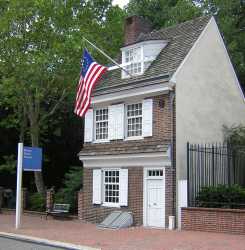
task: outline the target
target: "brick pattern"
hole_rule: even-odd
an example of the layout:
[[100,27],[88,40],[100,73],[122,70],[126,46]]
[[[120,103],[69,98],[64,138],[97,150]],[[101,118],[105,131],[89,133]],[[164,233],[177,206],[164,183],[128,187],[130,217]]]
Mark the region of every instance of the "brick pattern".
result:
[[182,208],[182,212],[181,221],[182,229],[187,230],[200,231],[213,232],[217,232],[237,234],[245,234],[245,210],[233,209],[208,208],[207,208]]
[[22,200],[22,210],[25,210],[27,207],[28,191],[27,188],[22,188],[21,193],[22,197],[21,202]]
[[147,33],[151,31],[152,30],[152,26],[149,21],[148,21],[141,17],[137,16],[130,16],[132,17],[128,17],[125,21],[124,30],[124,45],[127,45],[135,43],[140,33]]
[[174,178],[173,177],[173,168],[171,167],[165,167],[165,222],[166,228],[168,228],[169,216],[175,215],[174,214],[174,209],[173,204],[174,204],[173,185]]
[[[93,170],[85,168],[84,171],[83,184],[84,188],[79,192],[78,201],[78,217],[83,220],[92,222],[97,223],[101,222],[107,215],[113,211],[121,210],[128,211],[133,213],[134,221],[135,225],[143,225],[143,171],[143,167],[130,167],[128,173],[128,207],[118,208],[114,208],[104,207],[101,205],[92,205],[92,178]],[[168,217],[173,214],[173,183],[173,169],[170,167],[165,167],[165,202],[166,206],[165,209],[166,217],[165,219],[166,223],[166,227],[168,227]]]
[[84,168],[83,183],[83,190],[79,192],[78,203],[78,218],[84,220],[89,221],[94,223],[98,223],[102,221],[107,215],[113,211],[121,210],[126,211],[132,212],[134,220],[135,225],[141,225],[143,222],[143,168],[136,167],[128,168],[128,207],[116,208],[104,207],[101,205],[96,205],[92,204],[92,194],[93,170],[91,169]]
[[[153,152],[160,150],[164,151],[167,149],[161,149],[160,145],[166,145],[170,143],[171,139],[171,120],[170,101],[169,94],[165,94],[167,95],[162,95],[153,97],[153,136],[145,138],[141,140],[130,140],[126,141],[120,140],[115,140],[108,143],[85,143],[81,153],[83,155],[94,153],[95,154],[104,154],[123,153],[129,151],[132,153],[138,153],[139,150],[145,150],[147,153],[152,148]],[[157,145],[157,148],[153,148],[153,145]]]
[[54,202],[54,189],[52,188],[48,190],[47,189],[46,196],[46,210],[52,210]]

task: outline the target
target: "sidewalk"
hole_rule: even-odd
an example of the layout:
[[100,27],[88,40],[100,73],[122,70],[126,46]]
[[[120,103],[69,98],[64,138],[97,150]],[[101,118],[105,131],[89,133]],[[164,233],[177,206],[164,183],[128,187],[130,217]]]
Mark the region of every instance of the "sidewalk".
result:
[[0,231],[10,233],[26,235],[51,240],[99,248],[103,250],[245,250],[245,236],[239,235],[220,234],[199,232],[183,231],[172,231],[156,229],[148,229],[141,227],[134,227],[127,229],[114,231],[114,230],[97,229],[95,225],[83,222],[79,220],[66,221],[50,219],[46,220],[40,216],[22,216],[22,228],[18,230],[14,229],[15,216],[11,214],[0,214]]

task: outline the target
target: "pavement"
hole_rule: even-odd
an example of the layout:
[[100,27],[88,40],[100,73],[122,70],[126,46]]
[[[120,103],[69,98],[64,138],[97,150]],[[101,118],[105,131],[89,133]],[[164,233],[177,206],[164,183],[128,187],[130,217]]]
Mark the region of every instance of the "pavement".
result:
[[[28,236],[29,237],[36,237],[50,241],[55,241],[106,250],[245,250],[245,235],[234,235],[218,233],[214,233],[187,231],[171,231],[159,229],[150,229],[142,227],[132,227],[128,229],[115,230],[101,229],[96,228],[96,225],[83,222],[80,220],[60,220],[50,219],[46,220],[40,216],[26,215],[22,216],[21,228],[17,230],[14,227],[15,218],[14,214],[0,214],[0,231],[2,232]],[[10,250],[5,248],[3,250]],[[0,250],[2,249],[0,244]]]

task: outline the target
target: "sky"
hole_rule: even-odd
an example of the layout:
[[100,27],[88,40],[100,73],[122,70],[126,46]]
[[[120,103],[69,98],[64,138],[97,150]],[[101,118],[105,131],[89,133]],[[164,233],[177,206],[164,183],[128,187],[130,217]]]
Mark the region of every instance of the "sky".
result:
[[118,5],[122,8],[130,1],[128,0],[113,0],[113,5]]

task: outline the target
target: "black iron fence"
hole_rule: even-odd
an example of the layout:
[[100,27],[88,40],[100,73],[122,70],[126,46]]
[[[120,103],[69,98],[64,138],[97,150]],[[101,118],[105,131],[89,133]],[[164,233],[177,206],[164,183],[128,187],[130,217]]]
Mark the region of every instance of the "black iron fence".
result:
[[[226,145],[228,144],[193,144],[187,143],[187,167],[188,189],[188,206],[199,206],[198,201],[198,196],[201,190],[205,187],[216,187],[220,185],[224,185],[230,187],[236,184],[242,187],[245,187],[245,147]],[[245,204],[237,204],[237,205],[245,208]]]

